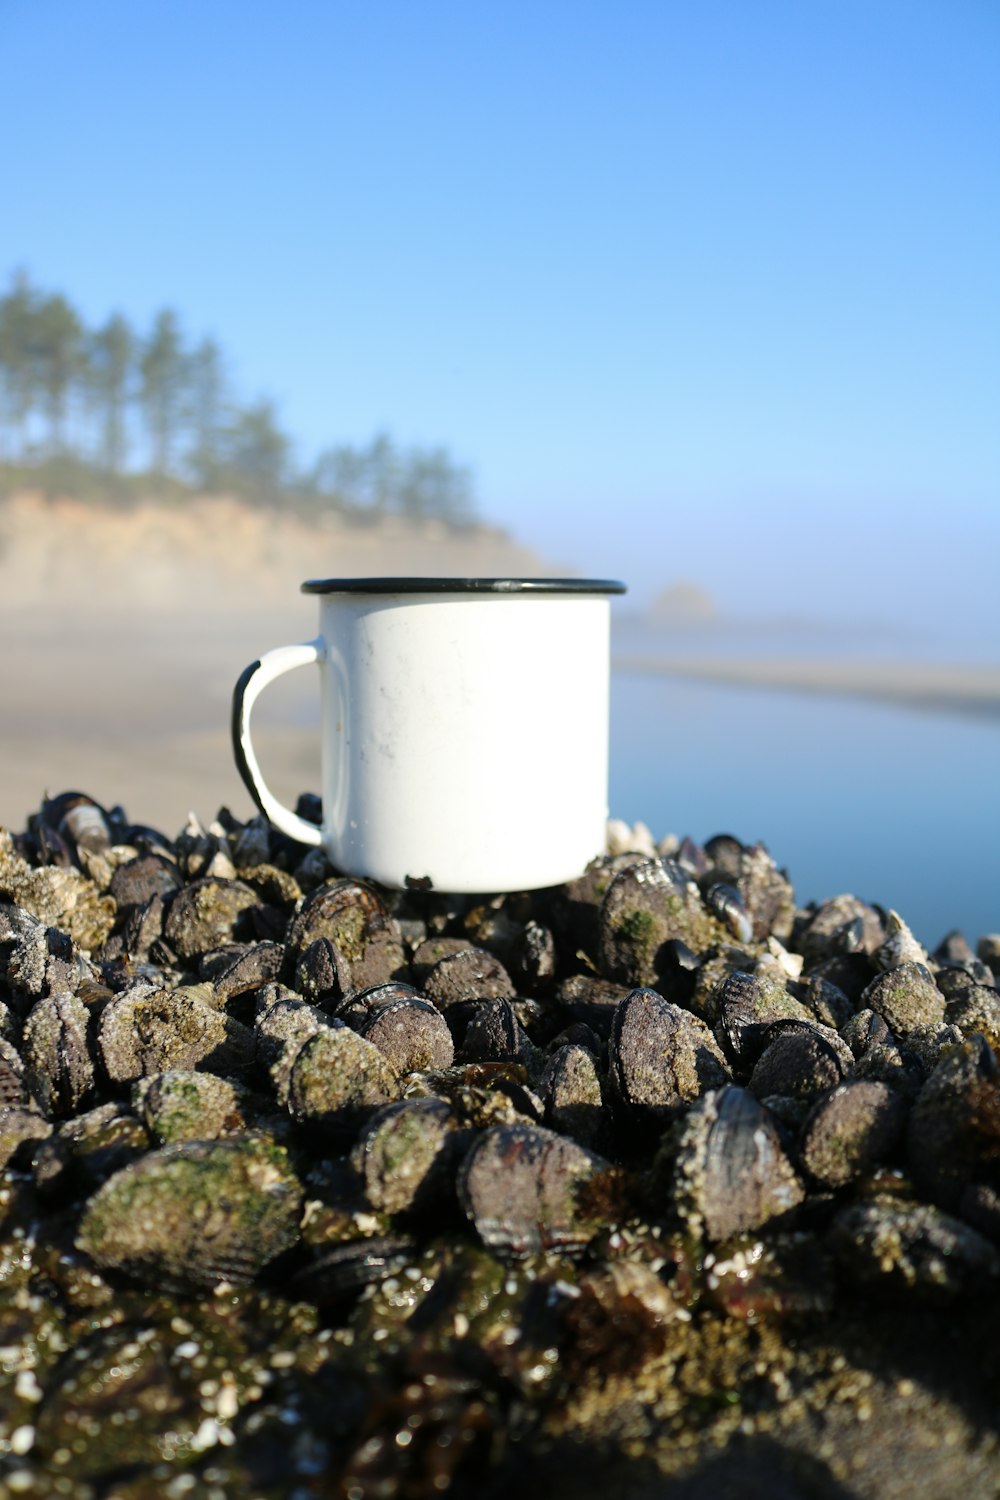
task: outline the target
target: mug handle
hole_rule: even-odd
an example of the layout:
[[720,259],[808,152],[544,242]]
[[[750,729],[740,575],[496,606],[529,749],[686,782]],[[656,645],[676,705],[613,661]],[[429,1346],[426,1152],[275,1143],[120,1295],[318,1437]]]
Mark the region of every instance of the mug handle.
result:
[[272,649],[245,668],[234,689],[231,726],[233,750],[237,768],[256,805],[275,827],[300,843],[317,846],[322,844],[323,830],[289,809],[276,799],[265,784],[250,737],[250,715],[257,697],[268,684],[284,673],[306,665],[323,662],[325,652],[322,637],[309,642]]

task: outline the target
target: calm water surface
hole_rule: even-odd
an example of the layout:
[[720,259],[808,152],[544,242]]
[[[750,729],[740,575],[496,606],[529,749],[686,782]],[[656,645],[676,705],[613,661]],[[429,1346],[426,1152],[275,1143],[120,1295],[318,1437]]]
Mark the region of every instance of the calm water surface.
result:
[[610,805],[613,816],[646,822],[657,838],[670,831],[702,841],[716,832],[730,832],[745,841],[762,840],[791,879],[800,902],[848,891],[898,910],[925,944],[933,946],[952,928],[961,928],[970,939],[1000,928],[1000,721],[947,716],[844,699],[615,673],[612,682]]

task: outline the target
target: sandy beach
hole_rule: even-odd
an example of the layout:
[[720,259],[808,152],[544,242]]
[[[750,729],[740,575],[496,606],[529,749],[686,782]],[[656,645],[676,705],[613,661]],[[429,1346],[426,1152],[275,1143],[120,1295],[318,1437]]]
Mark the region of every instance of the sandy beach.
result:
[[620,655],[614,657],[614,668],[621,672],[662,675],[731,685],[860,698],[933,711],[1000,717],[1000,668],[929,663],[860,660],[662,656]]
[[[45,790],[83,789],[102,802],[122,802],[132,817],[175,833],[192,810],[205,822],[224,804],[242,818],[254,811],[233,764],[228,730],[232,688],[244,666],[268,648],[313,637],[317,626],[317,602],[298,591],[306,577],[396,574],[538,576],[546,571],[542,560],[495,529],[448,530],[438,523],[409,524],[394,519],[375,526],[323,524],[252,509],[229,499],[196,500],[168,508],[148,504],[124,513],[26,496],[0,503],[0,825],[21,828]],[[305,671],[270,689],[255,712],[255,737],[265,771],[276,794],[288,799],[319,784],[316,735],[301,727],[302,707],[317,686]]]
[[[316,601],[299,593],[305,577],[398,574],[543,576],[560,570],[494,529],[450,532],[438,523],[361,526],[256,511],[229,499],[192,500],[170,507],[147,505],[125,512],[23,495],[0,506],[0,824],[20,829],[46,792],[76,787],[107,803],[122,802],[132,817],[176,833],[192,810],[205,822],[224,804],[242,818],[254,810],[232,763],[228,726],[232,686],[246,664],[271,646],[309,638],[316,632]],[[623,656],[615,662],[619,671],[660,673],[725,683],[859,696],[948,711],[1000,714],[1000,669],[884,663]],[[255,713],[255,735],[268,782],[285,801],[319,785],[316,733],[302,726],[315,683],[306,671],[270,688]]]

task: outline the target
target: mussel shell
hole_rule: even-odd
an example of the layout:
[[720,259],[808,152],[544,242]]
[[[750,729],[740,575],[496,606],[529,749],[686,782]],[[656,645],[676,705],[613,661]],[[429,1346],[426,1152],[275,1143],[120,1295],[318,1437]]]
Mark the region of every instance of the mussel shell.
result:
[[387,1003],[425,998],[412,984],[402,980],[391,979],[361,990],[352,992],[336,1004],[333,1013],[357,1030],[361,1028],[367,1015]]
[[312,1256],[308,1263],[295,1272],[290,1283],[296,1296],[321,1307],[337,1305],[371,1285],[377,1284],[403,1272],[412,1261],[417,1247],[413,1239],[400,1235],[383,1235],[334,1245]]
[[735,883],[740,875],[744,850],[743,844],[732,835],[721,833],[712,836],[704,843],[704,853],[717,877]]
[[352,1163],[363,1183],[368,1202],[378,1211],[394,1214],[425,1207],[427,1203],[444,1194],[451,1185],[456,1142],[463,1139],[455,1130],[455,1119],[447,1103],[439,1098],[403,1100],[379,1110],[364,1124],[352,1154]]
[[687,1227],[711,1240],[726,1239],[791,1215],[806,1193],[783,1148],[780,1137],[767,1111],[746,1091],[733,1085],[704,1095],[689,1111],[682,1129],[674,1162],[674,1205]]
[[855,1007],[845,993],[834,982],[815,976],[811,976],[790,986],[793,996],[804,1004],[820,1023],[839,1032],[848,1024],[855,1012]]
[[616,1007],[608,1050],[609,1081],[613,1098],[626,1113],[643,1120],[661,1121],[708,1089],[722,1087],[730,1077],[722,1054],[708,1026],[689,1012],[670,1003],[653,990],[642,988],[634,990]]
[[191,882],[173,895],[164,925],[164,936],[175,952],[183,959],[196,958],[227,943],[248,940],[258,936],[252,917],[261,904],[259,893],[242,881],[209,876]]
[[552,1128],[589,1146],[597,1142],[604,1131],[604,1120],[601,1081],[593,1052],[582,1046],[571,1043],[557,1048],[548,1059],[539,1082],[539,1092],[545,1106],[545,1122]]
[[945,998],[935,983],[932,975],[924,965],[916,963],[905,963],[882,973],[867,986],[861,998],[862,1006],[882,1015],[890,1029],[897,1037],[904,1038],[915,1027],[941,1023],[945,1014]]
[[50,1117],[73,1113],[86,1098],[94,1085],[94,1069],[89,1050],[88,1035],[91,1017],[87,1005],[75,995],[65,992],[39,999],[26,1018],[21,1048],[33,1094]]
[[129,908],[122,930],[122,941],[124,949],[133,959],[142,962],[150,957],[154,945],[162,938],[166,909],[163,897],[156,893],[144,905]]
[[415,994],[385,999],[369,1007],[357,1022],[351,1021],[358,1033],[381,1051],[398,1074],[432,1068],[437,1069],[450,1067],[454,1060],[454,1044],[446,1020],[435,1007]]
[[763,1048],[750,1076],[748,1087],[759,1099],[772,1094],[808,1100],[837,1086],[853,1063],[850,1051],[835,1033],[824,1036],[822,1028],[806,1022],[790,1021],[768,1025]]
[[107,1005],[100,1017],[98,1035],[100,1057],[109,1080],[124,1083],[175,1068],[205,1068],[222,1074],[246,1072],[254,1060],[255,1044],[253,1033],[234,1019],[187,992],[145,988],[125,992]]
[[983,1038],[974,1036],[960,1045],[946,1050],[921,1088],[910,1113],[907,1136],[908,1155],[915,1181],[944,1208],[956,1209],[966,1184],[978,1182],[1000,1186],[1000,1070],[993,1052]]
[[768,1039],[768,1028],[771,1023],[791,1019],[812,1022],[812,1015],[780,982],[767,975],[737,971],[726,974],[713,990],[713,1001],[716,1018],[715,1033],[726,1055],[735,1066],[745,1069],[752,1068]]
[[711,876],[707,876],[699,883],[707,909],[724,923],[736,940],[743,943],[752,941],[754,936],[754,925],[740,892],[736,886]]
[[210,977],[214,993],[221,1004],[254,990],[278,979],[284,965],[284,947],[279,943],[264,941],[234,948],[218,964],[213,965]]
[[781,941],[789,939],[793,930],[796,908],[793,888],[784,870],[779,870],[764,844],[758,843],[745,850],[738,886],[741,897],[753,923],[753,935],[756,941],[764,941],[769,935]]
[[880,1295],[915,1296],[935,1302],[945,1302],[970,1289],[987,1285],[1000,1275],[1000,1255],[987,1239],[961,1221],[928,1204],[879,1200],[858,1202],[841,1210],[831,1227],[830,1242],[845,1273],[855,1283]]
[[811,1178],[825,1187],[838,1188],[869,1171],[878,1164],[890,1159],[902,1137],[906,1122],[907,1110],[905,1100],[885,1083],[860,1080],[850,1080],[837,1086],[818,1100],[803,1124],[799,1147],[799,1161]]
[[8,1041],[0,1039],[0,1108],[18,1107],[29,1103],[29,1094],[25,1084],[23,1064],[18,1050]]
[[[885,932],[881,916],[875,908],[852,895],[846,894],[829,899],[813,912],[809,920],[800,933],[800,950],[808,959],[817,960],[845,953],[873,953],[884,940]],[[857,925],[861,922],[860,941]]]
[[660,976],[665,945],[679,939],[698,952],[723,935],[726,929],[704,906],[698,888],[687,872],[675,860],[656,858],[633,863],[614,877],[602,901],[599,923],[598,966],[604,978],[637,986],[654,985]]
[[112,840],[109,816],[105,809],[87,794],[79,792],[66,792],[44,802],[41,811],[41,822],[69,839],[78,852],[101,853],[110,847]]
[[511,999],[515,993],[513,982],[500,960],[483,948],[467,947],[457,952],[445,955],[425,975],[422,982],[422,992],[441,1010],[446,1013],[454,1006],[498,998]]
[[995,988],[973,984],[955,996],[947,1005],[946,1016],[948,1023],[958,1027],[964,1036],[978,1033],[986,1038],[995,1051],[1000,1051],[1000,995]]
[[411,960],[411,969],[415,983],[421,986],[427,976],[442,959],[467,951],[474,946],[468,937],[434,935],[426,937],[415,947]]
[[557,1000],[567,1016],[574,1022],[581,1022],[590,1027],[602,1038],[608,1038],[617,1005],[630,993],[629,987],[589,974],[581,974],[568,977],[559,983],[556,993]]
[[274,986],[279,993],[258,1011],[254,1027],[255,1059],[260,1069],[271,1071],[273,1077],[276,1070],[283,1074],[278,1096],[282,1103],[287,1102],[287,1071],[299,1047],[310,1037],[325,1029],[340,1029],[343,1024],[278,986]]
[[349,962],[361,956],[365,946],[378,934],[398,935],[387,906],[373,885],[346,876],[322,884],[307,897],[289,925],[287,936],[288,947],[293,954],[300,955],[318,938],[326,937],[342,952]]
[[582,1207],[583,1190],[593,1178],[609,1170],[607,1161],[575,1142],[539,1126],[517,1123],[496,1126],[481,1134],[466,1155],[458,1176],[459,1201],[486,1246],[494,1252],[518,1257],[556,1248],[568,1251],[584,1247],[596,1228]]
[[181,877],[176,864],[160,855],[146,852],[118,866],[112,877],[109,890],[120,912],[126,912],[135,907],[145,906],[154,896],[168,897],[181,886]]
[[36,1186],[45,1193],[63,1195],[91,1192],[111,1175],[141,1156],[150,1147],[149,1135],[141,1121],[124,1108],[113,1102],[95,1107],[64,1122],[55,1134],[43,1141],[33,1159],[33,1170]]
[[32,1105],[15,1105],[8,1106],[0,1105],[0,1171],[23,1156],[30,1155],[38,1144],[51,1135],[53,1126]]
[[108,1179],[86,1206],[76,1242],[99,1266],[159,1279],[167,1285],[210,1286],[222,1281],[245,1285],[268,1263],[297,1243],[303,1194],[284,1149],[265,1137],[250,1137],[212,1142],[188,1142],[151,1152]]
[[140,1081],[133,1089],[133,1107],[153,1136],[164,1146],[188,1140],[212,1140],[244,1128],[246,1123],[240,1105],[237,1090],[231,1082],[212,1073],[174,1069]]
[[476,1005],[465,1029],[462,1045],[462,1060],[476,1062],[505,1061],[526,1061],[530,1044],[511,1003],[506,999],[499,998]]
[[288,1105],[293,1115],[301,1121],[338,1130],[351,1130],[373,1110],[398,1097],[397,1074],[386,1057],[373,1045],[346,1027],[335,1029],[324,1028],[308,1038],[294,1055],[288,1074]]
[[856,1011],[842,1029],[841,1036],[857,1060],[871,1046],[890,1043],[892,1039],[889,1029],[883,1017],[875,1012],[867,1009]]

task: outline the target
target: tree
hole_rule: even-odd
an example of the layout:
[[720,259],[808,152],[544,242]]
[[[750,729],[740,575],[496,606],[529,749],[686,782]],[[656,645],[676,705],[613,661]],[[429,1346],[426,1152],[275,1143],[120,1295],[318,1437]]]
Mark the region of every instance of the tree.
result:
[[398,491],[399,465],[398,454],[388,433],[380,432],[373,438],[363,459],[365,466],[365,477],[364,484],[369,505],[377,516],[382,516],[394,507]]
[[403,514],[415,519],[432,517],[452,522],[468,519],[471,507],[471,477],[468,470],[453,464],[445,448],[438,447],[430,450],[413,449],[408,456],[402,472],[399,488],[399,508]]
[[38,372],[35,354],[35,325],[39,299],[25,271],[19,271],[14,274],[11,291],[0,302],[0,365],[5,413],[11,435],[11,450],[21,457],[25,455],[28,445],[28,426],[38,396]]
[[360,507],[367,503],[365,490],[367,469],[366,456],[356,448],[346,445],[339,445],[324,450],[319,455],[308,477],[308,487],[312,492],[333,499],[344,505]]
[[207,489],[219,483],[223,463],[225,442],[224,421],[226,406],[226,384],[221,349],[211,338],[204,338],[188,358],[186,386],[188,403],[187,422],[193,430],[194,444],[187,456],[188,463],[197,484]]
[[61,453],[64,448],[64,427],[70,388],[82,373],[83,329],[78,314],[61,294],[46,297],[38,306],[33,317],[34,347],[38,383],[45,400],[49,424],[49,444],[51,453]]
[[180,421],[184,386],[185,364],[177,316],[171,309],[163,309],[157,314],[151,334],[143,350],[140,361],[141,398],[151,443],[152,467],[163,476],[169,472],[171,454]]
[[123,470],[126,451],[125,415],[128,398],[129,377],[136,346],[135,337],[130,326],[121,314],[113,314],[102,327],[92,334],[89,343],[88,384],[98,410],[101,427],[100,456],[104,469],[117,477]]
[[255,405],[237,412],[228,434],[228,467],[236,487],[259,501],[273,497],[281,490],[286,474],[290,445],[289,438],[278,428],[273,403],[262,399]]

